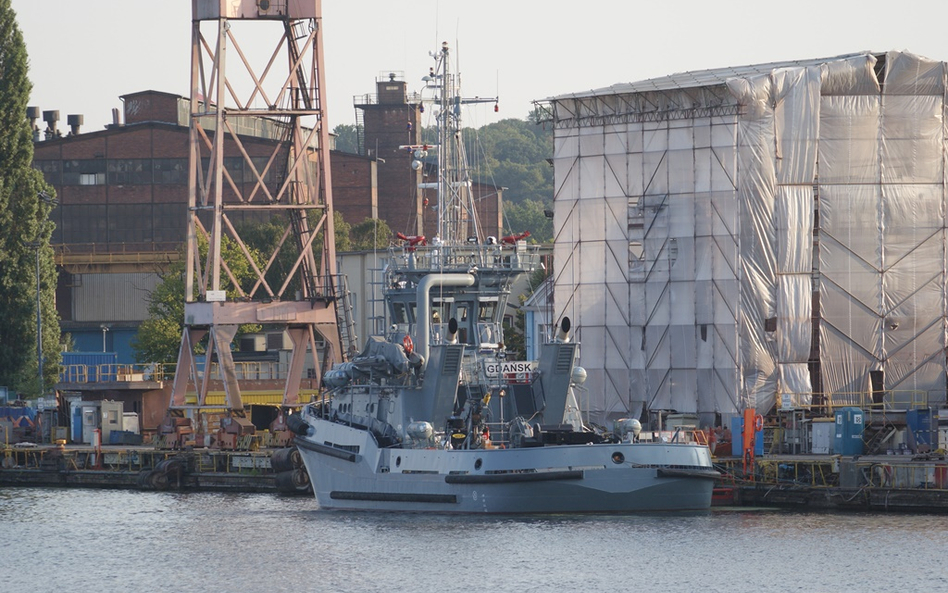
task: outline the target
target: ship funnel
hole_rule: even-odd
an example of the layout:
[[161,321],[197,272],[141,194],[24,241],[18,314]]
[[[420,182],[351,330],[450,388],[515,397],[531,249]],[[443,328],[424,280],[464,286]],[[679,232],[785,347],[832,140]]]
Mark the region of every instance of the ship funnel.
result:
[[561,343],[565,343],[569,341],[570,335],[571,323],[569,317],[564,317],[561,321],[557,330],[555,341]]
[[448,323],[448,331],[446,337],[447,342],[453,344],[457,344],[458,323],[455,317],[451,317]]

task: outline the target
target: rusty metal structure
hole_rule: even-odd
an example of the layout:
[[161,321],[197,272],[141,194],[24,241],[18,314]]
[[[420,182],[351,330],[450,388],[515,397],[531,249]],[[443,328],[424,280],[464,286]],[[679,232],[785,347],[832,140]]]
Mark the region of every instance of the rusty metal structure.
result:
[[[320,0],[192,0],[189,179],[185,321],[169,408],[185,407],[190,385],[197,391],[197,407],[206,407],[213,361],[217,366],[229,409],[238,413],[243,407],[231,344],[241,324],[257,324],[284,328],[292,341],[293,351],[285,382],[282,404],[291,406],[299,403],[300,382],[309,361],[313,380],[319,381],[322,368],[344,356],[337,318],[345,285],[336,277],[329,155],[329,129],[326,116],[321,9]],[[279,222],[285,230],[272,253],[256,254],[241,237],[235,223],[235,219]],[[250,155],[241,140],[242,133],[263,128],[273,131],[274,149],[264,158]],[[253,30],[252,47],[260,47],[258,31],[270,34],[274,49],[263,65],[253,63],[254,52],[243,50],[239,36]],[[273,264],[281,253],[296,256],[288,271],[275,281]],[[241,286],[233,272],[238,265],[252,269],[253,286]],[[201,370],[195,348],[206,336],[205,362]],[[252,181],[252,191],[242,191],[235,178],[238,174]]]

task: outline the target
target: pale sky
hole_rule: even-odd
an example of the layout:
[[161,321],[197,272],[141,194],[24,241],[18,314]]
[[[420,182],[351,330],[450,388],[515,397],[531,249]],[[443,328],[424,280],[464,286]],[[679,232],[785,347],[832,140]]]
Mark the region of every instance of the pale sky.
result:
[[[502,117],[525,118],[533,100],[692,70],[831,56],[861,51],[905,50],[934,59],[948,62],[948,0],[886,1],[793,0],[789,2],[712,0],[694,1],[587,0],[568,2],[561,0],[323,0],[329,126],[354,123],[353,96],[375,92],[375,79],[388,70],[404,72],[410,90],[417,90],[432,61],[427,54],[446,40],[457,49],[465,96],[501,96],[499,115],[488,106],[467,117],[466,125],[480,126]],[[120,95],[151,89],[188,96],[191,19],[191,0],[12,0],[30,55],[33,90],[30,104],[45,110],[59,109],[64,131],[67,114],[83,113],[86,132],[99,130],[111,120],[111,108],[121,108]],[[258,50],[269,57],[270,46]]]

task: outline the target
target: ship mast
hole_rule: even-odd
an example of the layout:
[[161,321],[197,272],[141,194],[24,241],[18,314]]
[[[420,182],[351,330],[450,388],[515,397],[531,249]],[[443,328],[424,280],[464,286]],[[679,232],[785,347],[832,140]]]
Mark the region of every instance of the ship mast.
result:
[[470,234],[479,238],[479,230],[472,190],[472,178],[462,137],[462,105],[477,103],[497,102],[497,98],[464,98],[460,96],[459,74],[451,71],[449,45],[444,41],[439,53],[435,55],[436,64],[427,80],[427,86],[436,90],[435,102],[440,106],[437,115],[438,127],[438,186],[437,190],[438,236],[442,244],[453,245],[464,243]]

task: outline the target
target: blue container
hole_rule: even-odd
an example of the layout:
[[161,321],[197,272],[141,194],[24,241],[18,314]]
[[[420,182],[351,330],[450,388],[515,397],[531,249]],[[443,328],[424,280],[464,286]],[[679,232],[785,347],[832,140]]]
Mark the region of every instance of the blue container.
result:
[[[732,455],[736,457],[742,457],[743,453],[742,449],[743,445],[743,428],[744,420],[742,416],[738,416],[731,419],[732,447]],[[764,442],[762,430],[755,432],[754,451],[755,456],[764,454]]]
[[906,411],[906,422],[908,429],[912,431],[917,445],[927,445],[933,448],[937,448],[937,431],[933,432],[932,427],[932,412],[928,409],[917,409]]
[[862,455],[864,447],[863,435],[864,429],[864,419],[862,409],[854,407],[848,407],[835,410],[835,429],[834,452],[841,455],[848,456]]
[[62,352],[62,370],[61,374],[65,382],[83,382],[116,381],[115,376],[117,369],[117,362],[118,358],[116,352]]

